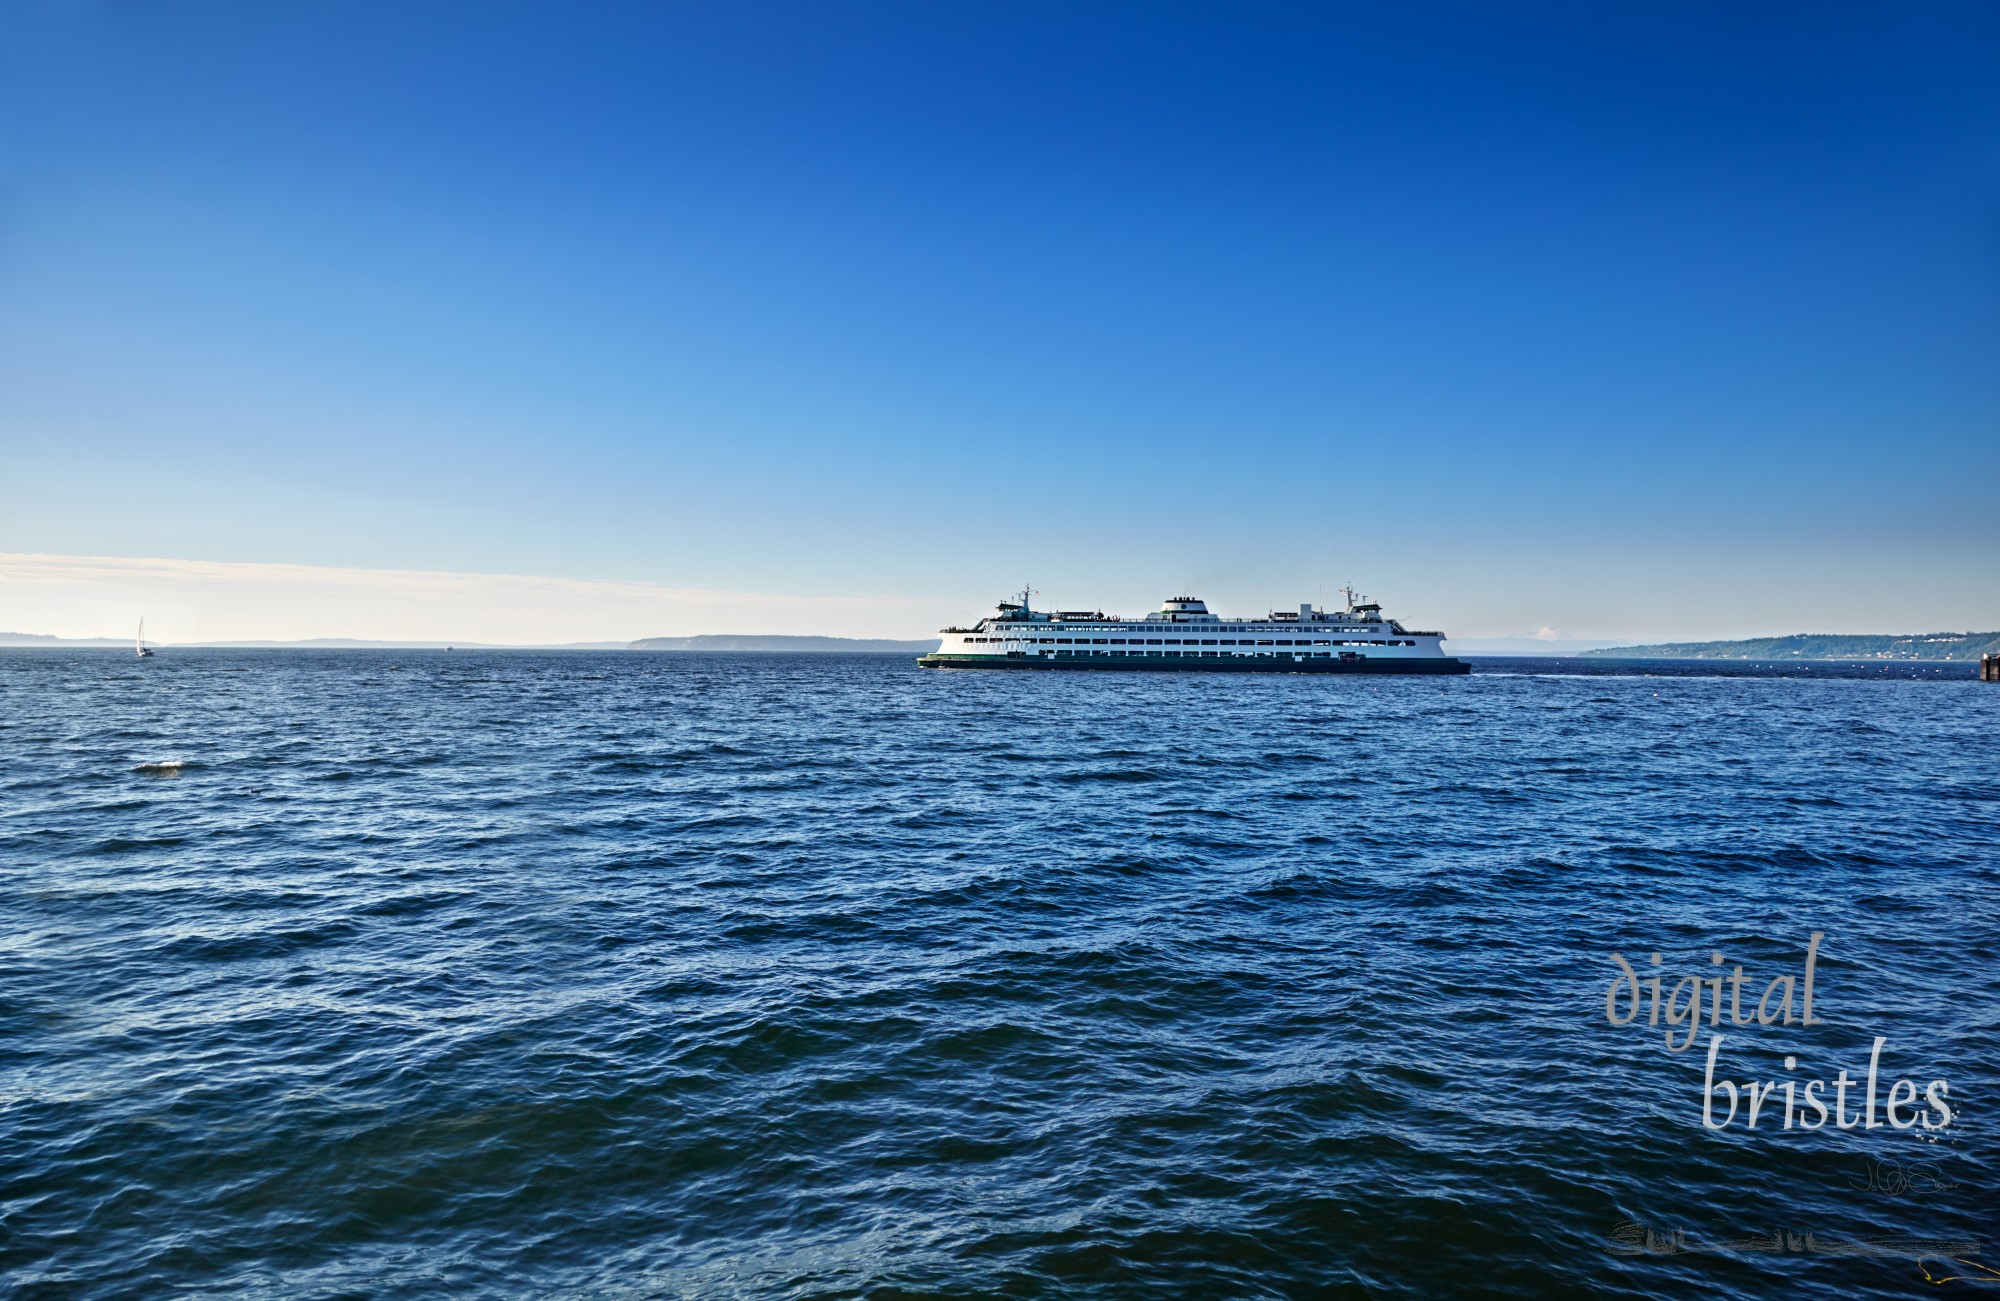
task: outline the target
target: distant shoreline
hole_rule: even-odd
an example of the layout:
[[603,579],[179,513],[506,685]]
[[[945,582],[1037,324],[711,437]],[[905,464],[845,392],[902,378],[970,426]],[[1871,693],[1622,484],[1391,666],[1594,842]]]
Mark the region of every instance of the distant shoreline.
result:
[[1595,649],[1579,653],[1581,658],[1616,659],[1753,660],[1767,662],[1848,662],[1947,661],[1977,662],[1983,654],[2000,653],[2000,632],[1937,633],[1898,635],[1795,634],[1779,637],[1701,642],[1653,644]]
[[[2000,654],[2000,632],[1893,635],[1799,634],[1785,637],[1566,649],[1466,648],[1456,653],[1475,659],[1570,659],[1640,661],[1724,661],[1774,663],[1818,663],[1977,662],[1983,654]],[[439,651],[629,651],[663,653],[895,654],[922,655],[936,650],[939,640],[870,639],[796,635],[706,634],[682,637],[654,637],[635,640],[532,644],[320,638],[290,641],[248,640],[148,644],[167,650],[224,649]],[[39,634],[0,633],[0,649],[132,649],[133,642],[122,638],[65,638]]]
[[[612,641],[547,644],[507,644],[431,641],[378,641],[359,639],[325,638],[290,641],[248,640],[183,643],[148,642],[154,648],[174,650],[219,649],[461,651],[580,651],[823,653],[892,653],[918,655],[937,649],[938,640],[859,639],[820,636],[711,634],[677,638],[657,637],[628,642]],[[65,638],[36,634],[0,633],[0,649],[133,649],[132,640],[105,638]]]
[[921,640],[865,639],[799,635],[712,635],[685,637],[654,637],[631,642],[627,649],[643,651],[669,652],[865,653],[925,654],[936,650],[940,644],[937,638]]

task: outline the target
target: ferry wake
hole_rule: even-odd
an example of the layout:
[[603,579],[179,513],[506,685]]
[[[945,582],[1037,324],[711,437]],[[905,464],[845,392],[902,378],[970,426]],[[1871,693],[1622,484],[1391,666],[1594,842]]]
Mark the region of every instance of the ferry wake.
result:
[[1447,674],[1469,673],[1469,664],[1442,652],[1443,633],[1412,631],[1382,614],[1378,603],[1358,601],[1350,587],[1343,590],[1347,608],[1332,613],[1307,605],[1250,619],[1226,619],[1210,612],[1202,600],[1182,595],[1166,601],[1159,611],[1131,619],[1090,611],[1033,612],[1028,591],[971,628],[943,628],[940,648],[916,661],[928,668],[1080,669],[1235,672]]

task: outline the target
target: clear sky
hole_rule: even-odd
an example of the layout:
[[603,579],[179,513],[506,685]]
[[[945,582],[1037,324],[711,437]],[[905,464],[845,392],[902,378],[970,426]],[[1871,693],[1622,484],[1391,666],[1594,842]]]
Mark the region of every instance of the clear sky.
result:
[[[151,607],[160,637],[354,635],[553,641],[792,628],[790,598],[810,597],[813,629],[908,637],[977,612],[1028,580],[1053,603],[1136,612],[1186,588],[1233,611],[1324,598],[1351,579],[1407,620],[1469,637],[1551,628],[1590,639],[2000,627],[2000,7],[1990,3],[1610,4],[598,3],[11,0],[0,8],[0,544],[0,630],[115,635]],[[370,603],[368,588],[435,585],[435,598]]]

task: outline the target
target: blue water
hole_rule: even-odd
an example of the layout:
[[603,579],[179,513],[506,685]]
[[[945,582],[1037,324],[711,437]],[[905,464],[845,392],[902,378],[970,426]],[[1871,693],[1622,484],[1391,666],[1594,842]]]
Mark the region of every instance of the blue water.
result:
[[[0,653],[0,1275],[18,1295],[815,1297],[1484,1295],[1905,1296],[1974,1267],[1824,1249],[1886,1235],[1978,1240],[1999,1269],[2000,688],[1922,668],[1489,662],[1456,679],[941,673],[892,657],[171,650],[146,663],[112,651]],[[1703,1050],[1668,1053],[1656,1027],[1606,1023],[1611,951],[1705,977],[1716,949],[1754,981],[1799,971],[1818,930],[1814,1025],[1721,1026],[1720,1078],[1858,1078],[1884,1035],[1883,1079],[1948,1080],[1951,1126],[1842,1130],[1702,1128]],[[1821,1250],[1666,1252],[1678,1231],[1693,1248],[1768,1233],[1813,1234]]]

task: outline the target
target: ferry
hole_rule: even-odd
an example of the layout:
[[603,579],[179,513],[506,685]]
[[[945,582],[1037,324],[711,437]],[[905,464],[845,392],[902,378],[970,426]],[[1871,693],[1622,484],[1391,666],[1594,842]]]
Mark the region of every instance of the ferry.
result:
[[1233,672],[1466,674],[1468,663],[1443,653],[1441,632],[1414,631],[1383,615],[1379,603],[1357,599],[1352,588],[1346,588],[1344,610],[1324,611],[1309,604],[1248,619],[1225,618],[1209,612],[1203,600],[1188,596],[1172,597],[1156,612],[1129,619],[1096,611],[1034,611],[1028,590],[971,628],[943,628],[939,649],[916,660],[926,668],[1143,670]]

